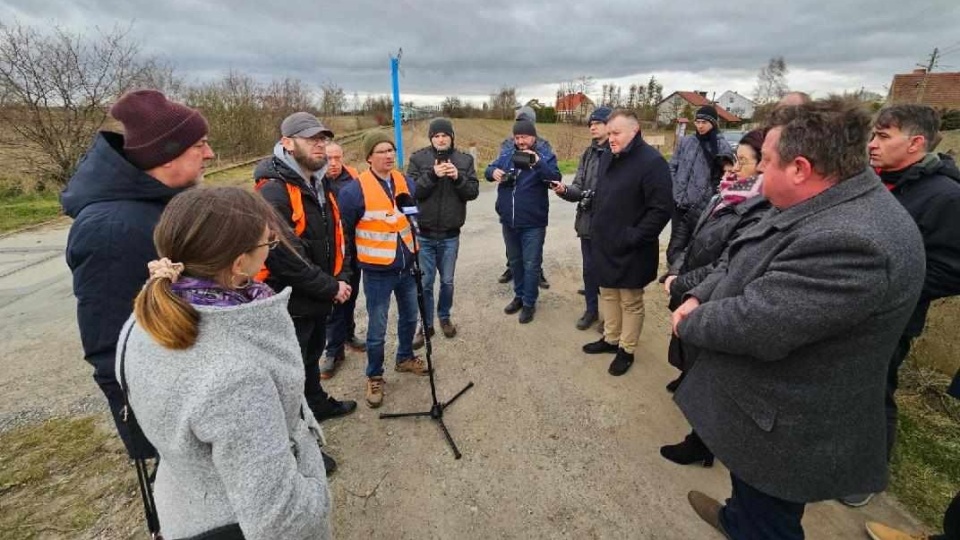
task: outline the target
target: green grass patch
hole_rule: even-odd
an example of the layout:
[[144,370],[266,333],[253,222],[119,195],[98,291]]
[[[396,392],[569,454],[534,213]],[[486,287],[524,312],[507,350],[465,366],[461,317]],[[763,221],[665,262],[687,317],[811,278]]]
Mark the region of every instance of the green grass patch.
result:
[[575,174],[577,171],[579,163],[579,159],[568,159],[566,160],[562,160],[558,162],[558,166],[561,174]]
[[940,374],[923,368],[915,368],[908,364],[901,369],[901,389],[897,395],[900,409],[898,437],[892,461],[890,490],[916,517],[935,530],[940,530],[945,509],[960,488],[960,402],[944,394],[948,379]]
[[116,435],[94,417],[53,419],[40,424],[17,429],[0,435],[0,508],[0,537],[26,539],[58,537],[65,538],[93,537],[95,531],[112,533],[110,537],[129,537],[138,530],[145,532],[134,470],[129,463]]
[[57,193],[46,193],[5,196],[0,197],[0,232],[8,231],[49,220],[57,217],[62,213]]

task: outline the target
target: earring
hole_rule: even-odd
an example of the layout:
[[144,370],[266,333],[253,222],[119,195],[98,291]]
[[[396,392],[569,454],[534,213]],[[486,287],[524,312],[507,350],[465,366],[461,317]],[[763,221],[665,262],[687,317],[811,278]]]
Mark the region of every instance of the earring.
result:
[[234,288],[239,289],[245,289],[251,285],[252,281],[250,275],[244,272],[240,272],[232,277],[240,277],[244,280],[239,284],[234,284]]

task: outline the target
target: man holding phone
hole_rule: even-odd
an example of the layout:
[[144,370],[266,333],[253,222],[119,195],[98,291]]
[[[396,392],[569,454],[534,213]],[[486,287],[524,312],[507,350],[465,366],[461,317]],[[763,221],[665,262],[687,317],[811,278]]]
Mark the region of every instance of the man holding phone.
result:
[[487,167],[485,175],[488,180],[498,184],[496,207],[502,226],[509,264],[513,279],[515,298],[503,309],[508,315],[520,312],[519,323],[526,324],[533,320],[537,299],[549,205],[547,192],[551,184],[560,181],[561,176],[554,153],[547,147],[537,144],[537,133],[534,123],[524,118],[516,121],[513,128],[514,144],[512,148],[505,149],[497,159]]
[[[454,289],[454,275],[459,246],[459,236],[466,217],[466,203],[477,198],[479,189],[474,160],[471,155],[456,150],[454,144],[454,132],[451,120],[438,117],[429,123],[428,134],[431,144],[411,154],[406,177],[416,184],[415,197],[418,203],[420,229],[417,233],[425,306],[425,317],[413,342],[415,350],[423,346],[425,334],[434,335],[434,312],[438,317],[444,337],[453,338],[458,330],[451,320]],[[439,298],[434,304],[434,282],[438,271],[440,276]]]

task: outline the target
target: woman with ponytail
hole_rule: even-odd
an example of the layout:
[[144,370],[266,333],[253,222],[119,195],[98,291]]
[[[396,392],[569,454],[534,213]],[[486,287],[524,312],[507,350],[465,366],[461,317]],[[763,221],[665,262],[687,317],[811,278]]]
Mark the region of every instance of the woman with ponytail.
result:
[[262,267],[269,251],[285,240],[285,226],[277,220],[271,207],[257,195],[238,188],[193,189],[175,197],[165,210],[153,234],[160,259],[149,264],[150,278],[135,301],[134,314],[121,331],[117,371],[124,376],[129,402],[146,437],[155,445],[161,457],[153,490],[161,529],[166,538],[188,538],[238,525],[245,539],[309,539],[329,537],[330,500],[320,445],[323,436],[303,397],[304,370],[292,322],[287,311],[289,288],[276,295],[268,286],[250,279]]

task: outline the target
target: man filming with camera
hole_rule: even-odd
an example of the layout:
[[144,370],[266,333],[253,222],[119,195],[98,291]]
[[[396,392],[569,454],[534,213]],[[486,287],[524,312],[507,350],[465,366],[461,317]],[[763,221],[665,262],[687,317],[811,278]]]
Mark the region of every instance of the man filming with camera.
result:
[[[439,319],[444,337],[453,338],[458,330],[451,320],[454,289],[454,275],[459,246],[460,230],[466,219],[466,203],[477,198],[480,191],[473,157],[454,148],[454,132],[451,120],[444,118],[436,118],[430,122],[428,130],[431,145],[412,153],[407,171],[407,178],[416,183],[416,198],[419,208],[419,224],[418,239],[425,308],[424,320],[413,344],[416,350],[424,345],[424,334],[434,336],[434,309]],[[438,271],[440,276],[439,298],[434,304],[434,281]]]
[[487,167],[485,174],[487,180],[498,183],[496,209],[500,218],[510,269],[513,275],[515,298],[503,309],[508,315],[520,312],[519,323],[526,324],[533,320],[539,291],[538,287],[549,208],[548,191],[553,183],[559,182],[561,178],[556,157],[549,148],[536,146],[537,135],[534,123],[526,119],[520,119],[513,125],[514,147],[505,151]]

